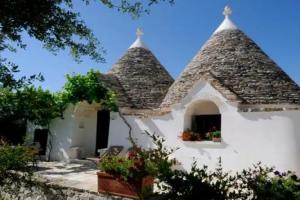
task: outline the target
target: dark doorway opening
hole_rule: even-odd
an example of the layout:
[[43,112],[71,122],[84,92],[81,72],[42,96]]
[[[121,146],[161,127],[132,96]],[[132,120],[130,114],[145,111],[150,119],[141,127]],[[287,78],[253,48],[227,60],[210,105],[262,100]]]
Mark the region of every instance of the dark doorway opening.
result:
[[107,148],[108,142],[109,131],[110,119],[110,111],[104,110],[100,110],[97,114],[97,125],[96,142],[96,147],[95,154],[99,156],[98,149],[104,148]]
[[4,119],[5,120],[0,120],[0,137],[4,138],[3,139],[11,144],[15,145],[24,143],[24,141],[26,134],[26,123],[22,120]]
[[201,138],[206,139],[210,139],[206,137],[208,137],[208,133],[214,131],[221,131],[221,114],[215,114],[211,115],[196,115],[192,117],[192,131],[200,134]]
[[39,155],[45,155],[46,153],[47,144],[48,134],[48,129],[35,129],[34,136],[34,143],[38,143],[40,144]]

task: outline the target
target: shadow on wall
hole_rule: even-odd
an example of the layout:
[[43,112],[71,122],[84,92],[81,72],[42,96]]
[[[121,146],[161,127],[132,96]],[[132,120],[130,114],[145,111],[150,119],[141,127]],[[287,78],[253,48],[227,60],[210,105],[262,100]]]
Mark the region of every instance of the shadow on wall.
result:
[[[135,139],[138,144],[148,148],[153,147],[153,143],[151,138],[146,134],[146,130],[147,131],[151,134],[159,135],[165,139],[169,136],[170,137],[165,131],[164,133],[164,125],[170,125],[173,120],[173,116],[169,114],[166,115],[153,118],[141,118],[131,117],[128,121],[131,125],[133,129],[132,130],[134,139]],[[172,132],[172,126],[170,126],[170,130],[168,127],[168,132]],[[174,135],[175,138],[178,135]]]
[[[208,152],[211,150],[222,150],[228,148],[229,145],[224,141],[223,141],[220,143],[209,142],[185,141],[181,141],[184,147],[187,148],[192,148],[197,150],[201,156],[205,156],[206,157],[210,160],[212,160],[212,157],[210,153]],[[210,150],[205,150],[208,149]]]
[[[153,147],[153,143],[151,138],[146,134],[146,130],[147,131],[151,134],[155,134],[165,138],[165,135],[164,135],[153,121],[152,119],[139,119],[141,122],[143,126],[142,126],[137,123],[137,130],[135,130],[135,136],[137,136],[137,142],[138,144],[148,148]],[[140,135],[137,135],[138,134]]]
[[54,132],[51,140],[52,144],[52,148],[50,157],[52,161],[53,160],[57,160],[64,161],[68,160],[69,156],[67,151],[66,150],[67,148],[68,150],[71,144],[71,138],[69,137],[58,137],[56,133],[57,132]]

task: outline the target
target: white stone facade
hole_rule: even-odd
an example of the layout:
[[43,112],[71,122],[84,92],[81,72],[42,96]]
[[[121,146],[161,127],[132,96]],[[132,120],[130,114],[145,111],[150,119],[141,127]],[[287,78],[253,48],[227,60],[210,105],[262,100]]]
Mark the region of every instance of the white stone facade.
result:
[[[237,112],[237,105],[230,104],[221,94],[208,84],[204,82],[199,82],[192,90],[182,103],[174,107],[171,113],[163,116],[150,118],[146,119],[129,116],[127,118],[133,128],[134,137],[145,147],[151,146],[151,142],[147,136],[143,134],[144,130],[161,135],[165,138],[167,145],[174,148],[179,147],[174,156],[181,162],[184,169],[189,169],[194,159],[201,165],[205,164],[211,167],[215,167],[219,157],[221,157],[224,168],[228,170],[240,170],[248,167],[260,161],[269,166],[275,166],[280,170],[292,170],[300,174],[300,111],[268,112]],[[178,137],[182,131],[189,127],[187,121],[189,105],[200,101],[211,101],[217,106],[221,114],[221,125],[222,143],[216,143],[209,141],[183,141]],[[120,118],[111,121],[110,135],[109,140],[109,145],[119,145],[128,146],[130,145],[127,139],[127,127]]]

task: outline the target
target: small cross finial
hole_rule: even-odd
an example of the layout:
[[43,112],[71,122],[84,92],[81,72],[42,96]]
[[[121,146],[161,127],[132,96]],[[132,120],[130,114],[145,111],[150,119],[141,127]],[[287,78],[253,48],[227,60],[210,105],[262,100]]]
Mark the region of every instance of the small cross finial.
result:
[[223,15],[226,17],[230,16],[232,13],[232,9],[227,5],[226,5],[223,12]]
[[141,38],[144,34],[141,28],[137,28],[136,34],[138,38]]

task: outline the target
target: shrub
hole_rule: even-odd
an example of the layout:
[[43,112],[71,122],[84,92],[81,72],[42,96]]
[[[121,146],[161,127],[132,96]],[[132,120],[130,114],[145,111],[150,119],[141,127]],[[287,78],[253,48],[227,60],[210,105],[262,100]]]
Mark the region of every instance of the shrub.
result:
[[167,200],[178,200],[182,199],[189,200],[195,199],[212,200],[232,200],[236,199],[257,200],[300,200],[300,180],[293,172],[287,172],[281,173],[273,169],[275,168],[264,167],[259,163],[248,169],[234,175],[230,175],[222,171],[221,160],[218,166],[214,171],[208,171],[206,166],[198,168],[195,161],[193,164],[190,172],[178,171],[170,171],[161,175],[159,180],[163,183],[160,189],[162,189],[162,199]]
[[235,177],[223,172],[220,159],[218,166],[214,172],[208,171],[207,165],[199,168],[195,161],[193,164],[190,172],[176,170],[172,171],[171,169],[168,173],[165,173],[160,176],[160,180],[164,183],[160,187],[162,193],[162,199],[167,200],[183,200],[181,199],[190,200],[196,199],[211,200],[222,200],[237,197],[236,193],[231,189],[234,184]]
[[33,153],[29,148],[19,145],[15,146],[11,146],[6,143],[5,143],[0,146],[0,173],[4,173],[8,171],[9,170],[28,172],[29,170],[28,164],[33,161]]
[[128,154],[127,158],[116,156],[110,156],[103,159],[99,164],[99,169],[110,174],[123,179],[126,180],[138,179],[149,175],[155,177],[159,176],[160,174],[164,173],[170,169],[175,160],[173,159],[169,159],[169,155],[174,151],[168,149],[163,145],[164,139],[160,137],[150,133],[146,132],[147,135],[152,138],[154,144],[154,148],[148,149],[144,149],[140,147],[136,146],[131,149]]
[[266,167],[262,167],[260,162],[247,170],[243,170],[241,173],[237,173],[237,177],[240,183],[244,183],[248,190],[247,196],[251,196],[255,200],[300,200],[300,179],[293,173],[289,171],[281,173],[277,171],[273,168]]
[[32,169],[29,165],[33,160],[34,152],[27,147],[21,146],[20,145],[16,146],[11,146],[7,143],[0,141],[0,185],[3,191],[17,192],[19,188],[10,188],[11,185],[15,185],[19,187],[22,183],[27,181],[30,182],[33,174]]

